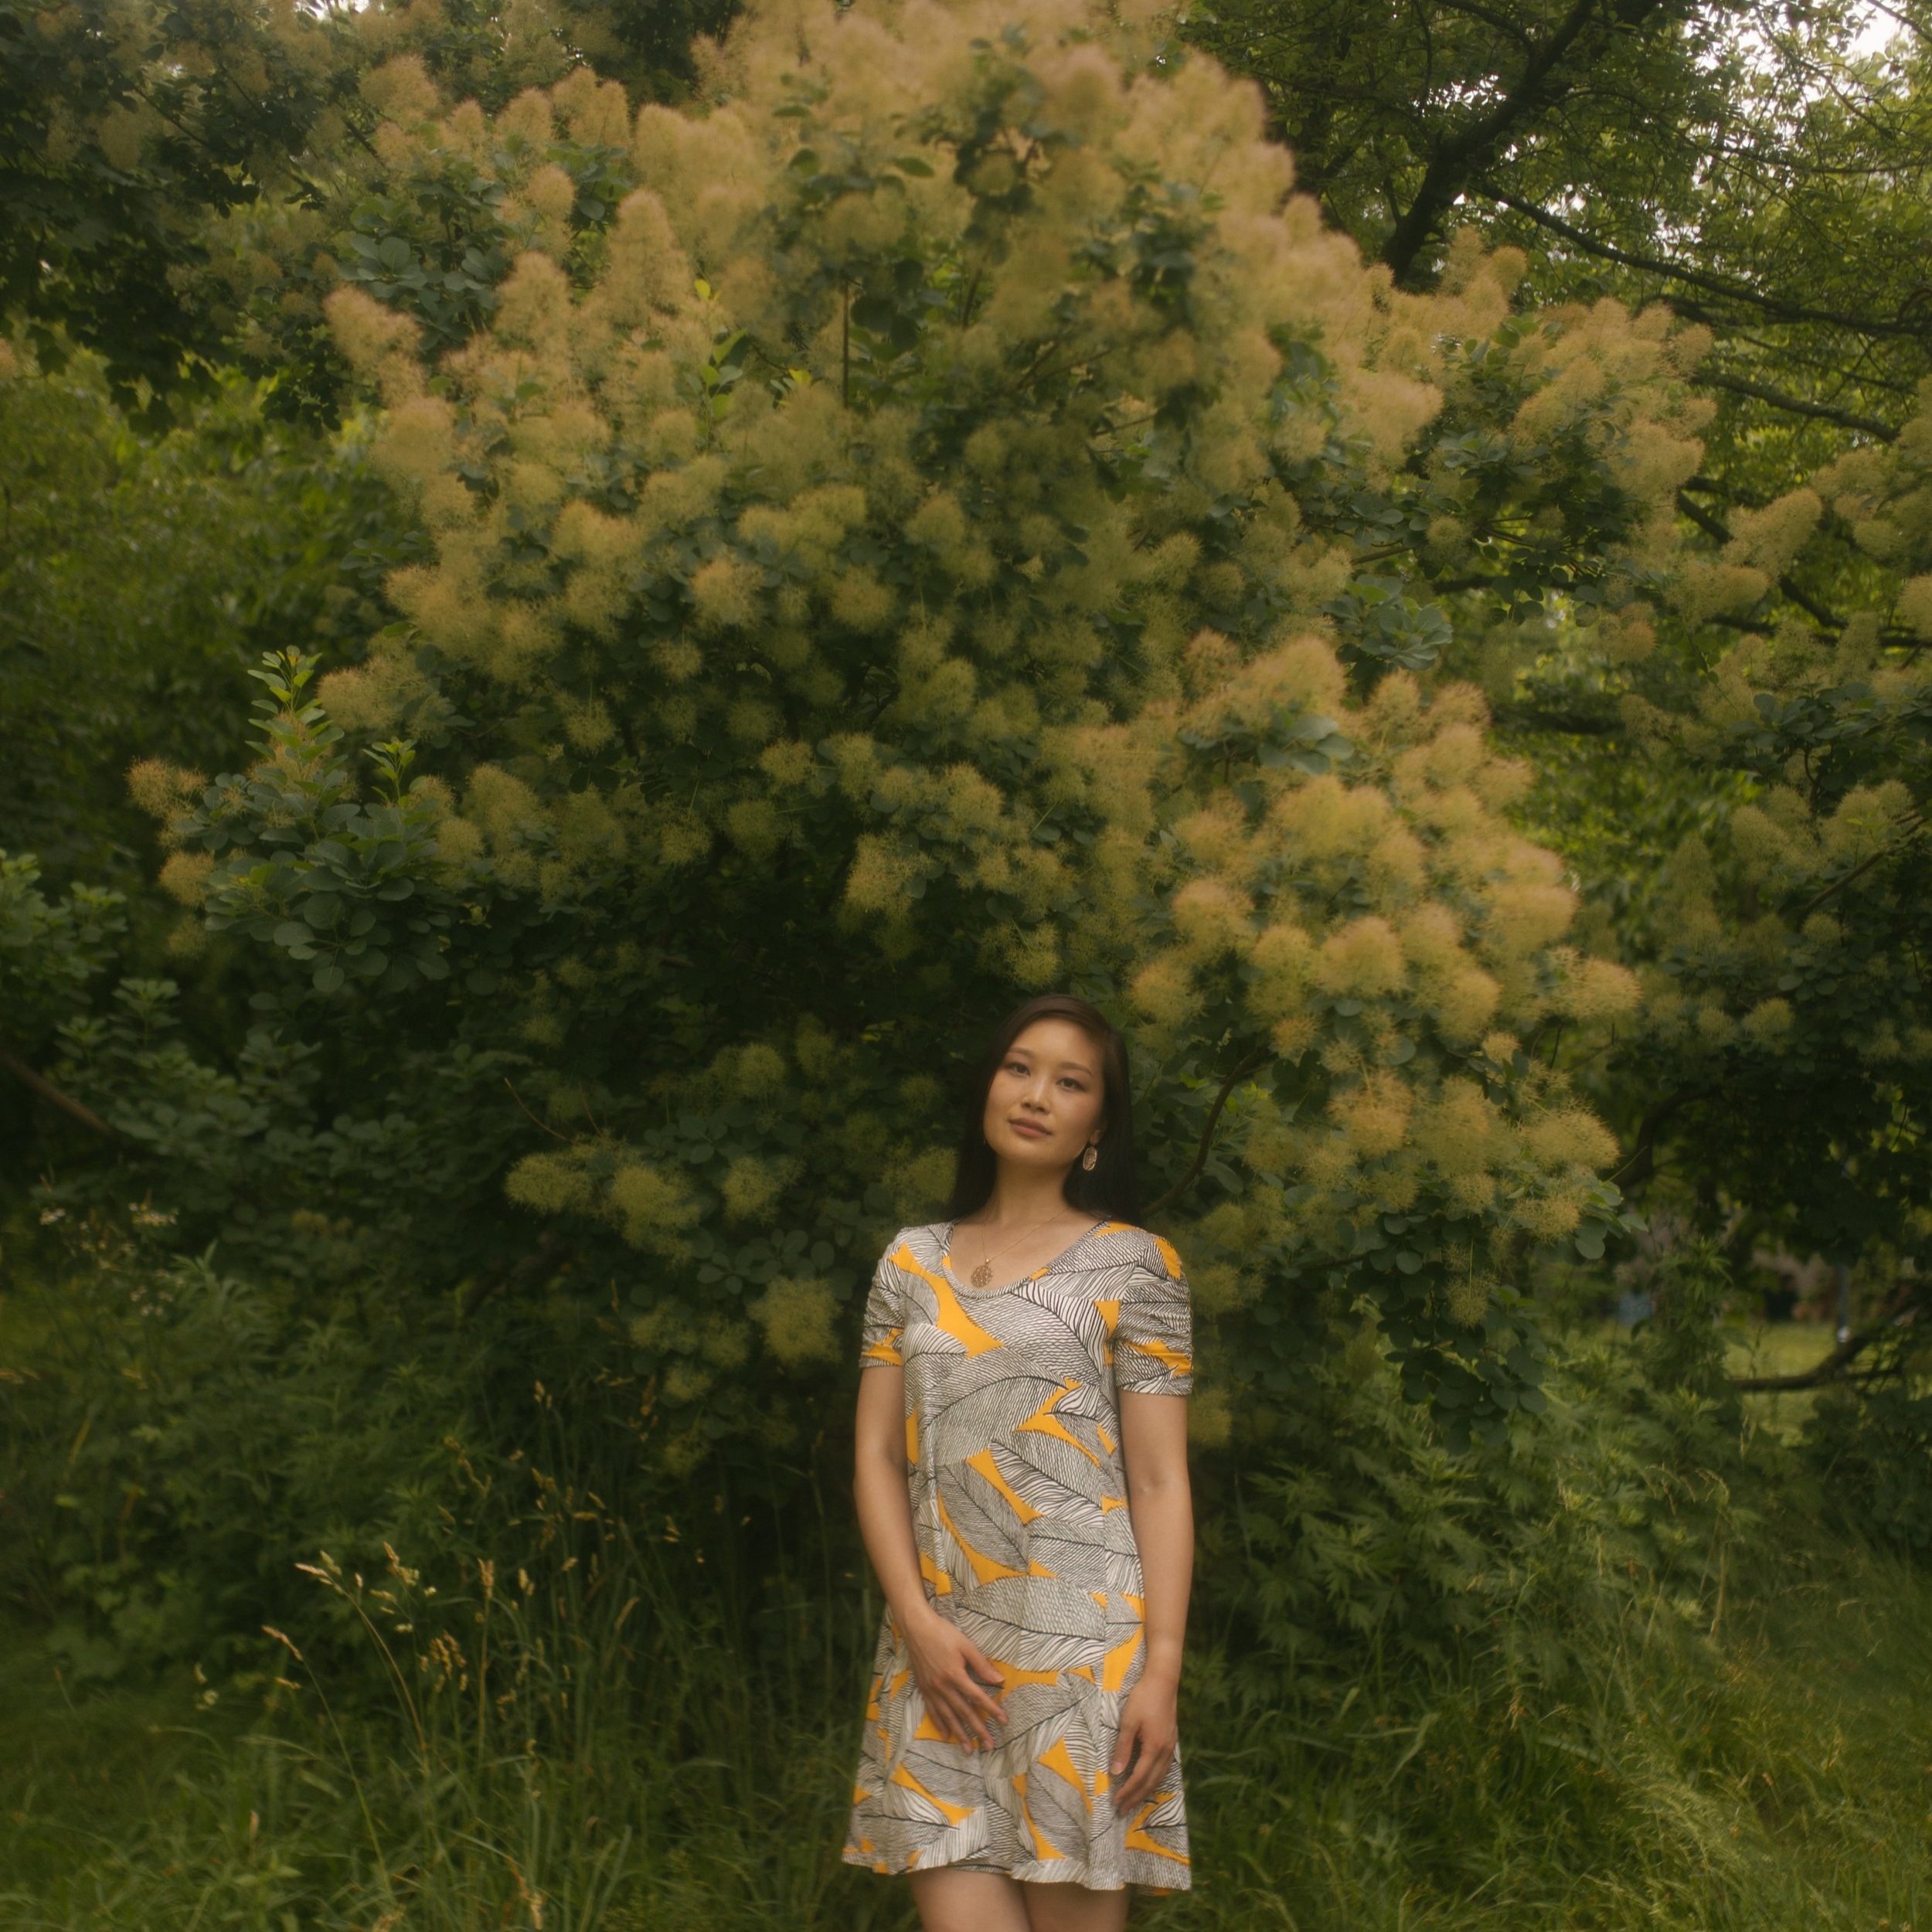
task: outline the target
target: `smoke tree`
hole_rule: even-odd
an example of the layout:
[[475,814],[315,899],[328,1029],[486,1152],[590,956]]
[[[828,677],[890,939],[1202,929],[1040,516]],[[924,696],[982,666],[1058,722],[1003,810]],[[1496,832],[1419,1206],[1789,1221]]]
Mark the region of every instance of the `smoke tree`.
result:
[[[1611,305],[1511,314],[1519,260],[1458,248],[1435,292],[1405,294],[1292,193],[1289,158],[1262,139],[1259,97],[1199,56],[1176,62],[1151,19],[1101,21],[1078,5],[764,9],[713,57],[699,104],[639,111],[586,71],[486,114],[404,56],[366,83],[395,179],[486,171],[522,245],[486,315],[436,318],[413,287],[365,279],[328,298],[335,338],[381,404],[370,455],[420,517],[428,554],[389,581],[401,620],[319,680],[298,651],[272,666],[264,759],[210,784],[157,765],[141,781],[175,849],[166,879],[223,946],[253,940],[260,1056],[294,1055],[323,1105],[379,1116],[389,1139],[521,1148],[485,1226],[555,1216],[543,1267],[615,1317],[662,1454],[679,1468],[720,1441],[790,1442],[843,1344],[866,1265],[894,1224],[934,1213],[949,1176],[954,1074],[1004,1003],[1049,985],[1089,992],[1134,1030],[1156,1219],[1187,1256],[1202,1311],[1205,1437],[1260,1439],[1308,1359],[1375,1308],[1410,1386],[1459,1438],[1539,1399],[1529,1265],[1539,1250],[1597,1253],[1619,1216],[1611,1138],[1537,1040],[1587,1043],[1634,1004],[1631,975],[1570,937],[1576,900],[1557,859],[1512,826],[1529,773],[1490,745],[1481,692],[1437,671],[1451,617],[1403,556],[1475,574],[1502,610],[1560,590],[1608,634],[1634,634],[1701,415],[1682,379],[1698,339]],[[342,1205],[406,1222],[369,1161],[344,1160]],[[422,1256],[431,1273],[481,1267],[477,1233]],[[554,158],[560,142],[606,157],[596,196]]]

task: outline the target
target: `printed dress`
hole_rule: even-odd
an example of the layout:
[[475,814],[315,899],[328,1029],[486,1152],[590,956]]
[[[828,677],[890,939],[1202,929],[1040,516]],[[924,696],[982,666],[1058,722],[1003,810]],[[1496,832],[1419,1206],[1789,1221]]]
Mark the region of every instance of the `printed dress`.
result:
[[1008,1723],[993,1726],[994,1749],[968,1753],[929,1719],[889,1609],[878,1642],[845,1860],[892,1873],[947,1866],[996,1869],[1019,1879],[1174,1892],[1189,1886],[1188,1843],[1178,1752],[1153,1796],[1124,1815],[1110,1801],[1108,1772],[1122,1706],[1143,1668],[1143,1584],[1121,1464],[1117,1390],[1185,1395],[1192,1386],[1192,1321],[1189,1285],[1172,1246],[1131,1223],[1100,1222],[1044,1267],[1002,1289],[975,1290],[952,1272],[951,1222],[902,1229],[877,1265],[866,1311],[862,1362],[904,1366],[908,1485],[927,1600],[963,1630],[999,1670]]

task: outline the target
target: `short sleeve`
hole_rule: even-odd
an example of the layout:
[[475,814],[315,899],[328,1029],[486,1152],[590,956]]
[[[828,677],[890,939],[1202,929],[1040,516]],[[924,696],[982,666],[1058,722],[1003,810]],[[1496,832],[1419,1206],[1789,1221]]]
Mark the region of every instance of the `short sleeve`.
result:
[[889,1247],[876,1267],[864,1312],[859,1364],[861,1368],[903,1366],[900,1343],[903,1323],[903,1284],[900,1274],[889,1259],[893,1250]]
[[1155,1258],[1136,1266],[1122,1288],[1114,1349],[1115,1386],[1121,1391],[1184,1396],[1192,1391],[1193,1372],[1191,1291],[1177,1253],[1169,1243],[1155,1236]]

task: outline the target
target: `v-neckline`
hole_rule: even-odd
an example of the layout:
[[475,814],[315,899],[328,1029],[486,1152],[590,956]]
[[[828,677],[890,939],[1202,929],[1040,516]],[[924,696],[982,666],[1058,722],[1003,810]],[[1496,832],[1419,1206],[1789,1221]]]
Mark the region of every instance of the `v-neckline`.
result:
[[978,1296],[990,1296],[1006,1292],[1051,1272],[1101,1228],[1107,1225],[1110,1217],[1102,1216],[1041,1267],[997,1287],[978,1287],[961,1280],[952,1267],[951,1251],[958,1220],[947,1223],[940,1260],[940,1265],[957,1291]]

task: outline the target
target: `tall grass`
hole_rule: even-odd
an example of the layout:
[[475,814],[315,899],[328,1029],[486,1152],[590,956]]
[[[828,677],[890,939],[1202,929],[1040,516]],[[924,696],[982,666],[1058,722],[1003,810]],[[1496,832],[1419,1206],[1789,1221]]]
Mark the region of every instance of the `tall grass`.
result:
[[[1729,1641],[1708,1655],[1665,1623],[1633,1619],[1603,1651],[1594,1694],[1553,1726],[1543,1712],[1544,1743],[1518,1753],[1503,1740],[1510,1719],[1466,1685],[1443,1683],[1420,1717],[1364,1692],[1331,1711],[1236,1712],[1197,1684],[1187,1709],[1197,1889],[1139,1910],[1170,1928],[1557,1927],[1896,1928],[1925,1924],[1932,1906],[1932,1587],[1923,1573],[1854,1549],[1819,1549],[1792,1566],[1785,1592],[1736,1616]],[[442,1629],[420,1646],[383,1639],[417,1682],[387,1721],[366,1711],[330,1721],[311,1688],[270,1728],[179,1740],[136,1810],[0,1898],[6,1924],[22,1928],[474,1929],[512,1926],[556,1932],[906,1927],[903,1888],[835,1864],[855,1726],[847,1685],[786,1711],[719,1647],[662,1652],[612,1678],[564,1674],[566,1655],[586,1663],[561,1611],[512,1598],[474,1631],[496,1620],[501,1689],[436,1661]],[[22,1787],[17,1715],[0,1844],[5,1865],[75,1797]],[[640,1604],[624,1629],[647,1614],[687,1638],[685,1602]],[[544,1708],[534,1735],[518,1713]]]
[[[839,1861],[875,1617],[830,1441],[777,1484],[726,1461],[669,1486],[640,1477],[638,1393],[582,1369],[598,1352],[562,1320],[495,1334],[384,1321],[379,1308],[321,1320],[293,1298],[181,1269],[154,1287],[137,1264],[93,1254],[56,1290],[8,1298],[0,1447],[0,1582],[26,1634],[0,1645],[0,1928],[66,1932],[884,1932],[912,1923],[904,1888]],[[1182,1928],[1716,1928],[1932,1930],[1932,1579],[1838,1534],[1841,1505],[1771,1404],[1725,1395],[1722,1336],[1704,1314],[1636,1338],[1573,1335],[1553,1367],[1547,1413],[1502,1447],[1451,1456],[1371,1349],[1349,1348],[1308,1377],[1266,1453],[1202,1468],[1202,1566],[1183,1712],[1196,1889],[1136,1907],[1146,1920]]]
[[[337,1644],[323,1662],[279,1628],[268,1631],[281,1662],[258,1723],[237,1732],[184,1696],[135,1823],[82,1838],[60,1827],[87,1794],[85,1773],[56,1794],[44,1772],[15,1779],[0,1832],[0,1871],[34,1870],[32,1886],[0,1886],[0,1923],[23,1926],[434,1928],[527,1926],[551,1932],[726,1924],[897,1924],[900,1899],[853,1897],[838,1858],[856,1706],[828,1694],[825,1625],[833,1632],[831,1676],[855,1680],[860,1619],[850,1604],[822,1606],[774,1590],[740,1628],[685,1551],[638,1540],[597,1499],[542,1478],[521,1560],[460,1556],[454,1584],[435,1585],[393,1551],[381,1574],[359,1575],[325,1554],[304,1569],[366,1647],[363,1669]],[[16,1722],[15,1748],[63,1724],[80,1722],[43,1699],[32,1719]],[[142,1783],[138,1764],[123,1765],[121,1783]]]
[[[1372,1378],[1341,1423],[1216,1511],[1184,1713],[1197,1883],[1192,1894],[1137,1906],[1148,1921],[1182,1928],[1735,1928],[1897,1932],[1932,1917],[1932,1578],[1787,1514],[1755,1537],[1733,1494],[1750,1443],[1775,1436],[1686,1396],[1619,1418],[1611,1350],[1577,1352],[1544,1429],[1485,1468],[1447,1458]],[[703,1526],[606,1495],[570,1462],[577,1435],[543,1410],[519,1493],[480,1515],[497,1548],[455,1526],[365,1570],[319,1552],[305,1570],[324,1637],[275,1636],[273,1681],[99,1696],[70,1710],[23,1652],[0,1703],[0,1923],[69,1932],[474,1932],[511,1927],[538,1932],[867,1932],[912,1924],[904,1888],[838,1862],[874,1606],[828,1538],[730,1516],[720,1491]],[[1291,1580],[1264,1602],[1253,1577]]]

